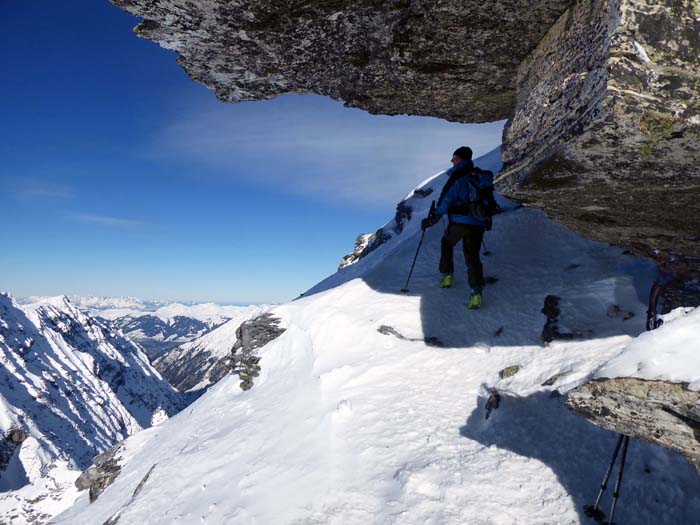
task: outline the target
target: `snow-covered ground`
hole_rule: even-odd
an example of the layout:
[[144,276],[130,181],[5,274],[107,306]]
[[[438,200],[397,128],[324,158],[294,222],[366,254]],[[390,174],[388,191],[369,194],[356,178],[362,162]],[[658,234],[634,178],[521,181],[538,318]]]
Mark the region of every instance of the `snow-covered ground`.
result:
[[106,322],[83,314],[66,297],[56,297],[21,306],[6,294],[0,294],[0,448],[0,524],[40,523],[67,507],[78,493],[73,483],[81,471],[88,467],[94,457],[135,432],[160,422],[183,407],[181,396],[154,370],[140,348],[113,331]]
[[[160,425],[137,434],[125,441],[123,472],[95,503],[89,504],[85,494],[55,522],[63,524],[127,523],[174,524],[560,524],[587,523],[581,507],[593,501],[617,437],[567,412],[560,394],[599,374],[603,365],[662,335],[644,336],[645,298],[654,270],[615,247],[587,241],[547,219],[543,213],[510,205],[485,238],[490,255],[483,260],[489,281],[481,311],[467,311],[464,261],[458,248],[455,252],[457,272],[453,289],[438,289],[439,225],[428,231],[407,294],[401,294],[420,236],[419,223],[445,179],[439,175],[420,185],[435,192],[425,199],[414,193],[406,200],[415,213],[404,229],[374,252],[313,288],[301,299],[272,309],[287,331],[260,350],[262,371],[251,391],[240,390],[238,377],[225,377],[186,410]],[[700,477],[680,455],[636,440],[631,445],[616,521],[626,524],[700,524]],[[547,294],[560,296],[561,330],[576,334],[576,339],[542,345],[543,301]],[[691,354],[697,331],[696,311],[664,326],[668,338],[678,329],[692,335],[676,339]],[[493,386],[503,393],[500,408],[485,420],[484,400]],[[498,372],[515,364],[522,367],[513,377],[501,378]],[[665,377],[675,380],[674,371],[667,369]]]

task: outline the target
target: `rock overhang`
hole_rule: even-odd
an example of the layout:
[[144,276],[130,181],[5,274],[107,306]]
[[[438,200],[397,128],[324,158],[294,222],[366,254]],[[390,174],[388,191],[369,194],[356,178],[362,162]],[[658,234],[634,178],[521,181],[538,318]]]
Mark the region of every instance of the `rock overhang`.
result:
[[372,113],[426,115],[464,123],[511,119],[504,132],[504,168],[499,177],[499,188],[512,198],[543,209],[553,218],[591,238],[623,245],[672,269],[697,274],[700,239],[700,8],[697,0],[539,0],[531,2],[500,0],[489,2],[445,0],[348,1],[210,0],[112,0],[116,5],[144,19],[135,32],[179,53],[179,62],[193,79],[210,87],[220,99],[229,102],[268,99],[287,92],[322,94]]

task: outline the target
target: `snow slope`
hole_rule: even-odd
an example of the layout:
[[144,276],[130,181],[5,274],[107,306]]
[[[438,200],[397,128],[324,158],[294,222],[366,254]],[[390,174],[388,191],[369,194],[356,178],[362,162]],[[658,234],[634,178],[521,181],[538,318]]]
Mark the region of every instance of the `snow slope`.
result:
[[[261,349],[261,374],[250,391],[241,391],[237,377],[225,377],[185,411],[161,425],[136,434],[124,443],[126,463],[118,479],[91,506],[84,494],[56,523],[78,525],[119,519],[119,523],[298,524],[570,524],[587,522],[581,507],[593,501],[617,437],[567,412],[560,394],[594,376],[602,365],[624,352],[644,329],[645,307],[637,291],[646,289],[652,270],[614,247],[588,241],[549,221],[541,212],[511,205],[487,235],[486,275],[492,277],[482,311],[467,311],[464,261],[456,249],[456,281],[453,289],[437,289],[440,225],[428,231],[407,294],[400,294],[420,237],[419,224],[431,201],[413,194],[406,200],[414,214],[401,233],[358,262],[320,283],[301,299],[270,310],[286,327],[284,334]],[[700,523],[700,479],[692,467],[677,453],[635,441],[631,445],[617,521],[625,524]],[[542,346],[543,300],[550,293],[561,297],[561,330],[577,334],[575,339]],[[503,393],[500,408],[485,420],[484,400],[493,386]],[[440,174],[420,186],[438,191],[445,179]],[[513,377],[501,378],[499,372],[513,364],[521,367]]]
[[[9,456],[9,463],[0,475],[0,522],[18,524],[55,514],[70,503],[75,494],[73,482],[79,473],[90,465],[92,458],[137,431],[158,423],[182,408],[181,396],[151,367],[145,354],[131,342],[116,333],[105,322],[82,314],[66,297],[56,297],[21,307],[8,295],[0,294],[0,400],[0,437]],[[20,446],[8,446],[7,437],[12,431],[19,432],[25,437]]]
[[170,350],[156,360],[154,365],[168,381],[180,391],[197,391],[209,387],[213,382],[209,375],[212,369],[220,359],[230,354],[233,346],[237,339],[236,332],[243,322],[258,316],[269,310],[271,306],[262,306],[240,307],[236,315],[226,323],[201,337]]

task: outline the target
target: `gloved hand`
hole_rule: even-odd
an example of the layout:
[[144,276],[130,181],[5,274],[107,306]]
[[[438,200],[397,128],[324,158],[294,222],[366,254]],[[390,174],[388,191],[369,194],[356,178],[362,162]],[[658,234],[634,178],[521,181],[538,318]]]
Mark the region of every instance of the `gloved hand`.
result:
[[429,215],[429,216],[421,221],[421,229],[424,231],[436,224],[440,220],[440,216],[436,215]]

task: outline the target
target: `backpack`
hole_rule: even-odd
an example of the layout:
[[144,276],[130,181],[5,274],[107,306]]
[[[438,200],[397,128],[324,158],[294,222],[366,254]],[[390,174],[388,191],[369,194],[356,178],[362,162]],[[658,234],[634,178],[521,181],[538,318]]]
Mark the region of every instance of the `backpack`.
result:
[[458,178],[467,177],[470,187],[469,198],[469,202],[460,205],[449,207],[448,215],[457,214],[471,216],[478,220],[486,222],[486,229],[490,230],[492,226],[492,216],[502,211],[494,197],[493,176],[493,172],[475,167],[470,170],[465,170],[461,173],[456,173],[454,179],[450,179],[443,189],[441,198]]
[[470,193],[469,211],[471,216],[487,223],[486,229],[490,230],[492,226],[492,216],[503,211],[496,201],[494,195],[493,176],[493,172],[475,167],[473,171],[468,176],[468,180],[474,191]]

